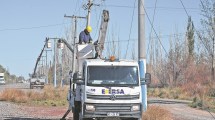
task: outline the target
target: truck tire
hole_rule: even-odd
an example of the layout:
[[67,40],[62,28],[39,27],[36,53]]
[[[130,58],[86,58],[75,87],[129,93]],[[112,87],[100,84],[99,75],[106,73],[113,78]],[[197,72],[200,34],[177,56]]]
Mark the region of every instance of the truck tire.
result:
[[30,85],[30,89],[33,89],[33,87],[34,86]]
[[125,119],[128,120],[142,120],[142,118],[128,118],[130,119]]
[[81,103],[80,101],[75,101],[74,104],[74,109],[73,116],[73,120],[79,120],[80,107]]

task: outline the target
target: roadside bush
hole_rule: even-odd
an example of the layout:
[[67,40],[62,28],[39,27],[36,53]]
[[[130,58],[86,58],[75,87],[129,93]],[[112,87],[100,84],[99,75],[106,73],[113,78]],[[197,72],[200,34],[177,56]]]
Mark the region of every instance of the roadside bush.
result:
[[208,91],[208,96],[211,97],[215,97],[215,88],[210,88]]
[[172,116],[171,115],[168,111],[159,106],[152,105],[151,107],[150,105],[145,113],[143,113],[142,120],[172,120]]
[[68,104],[66,99],[67,95],[68,88],[67,87],[61,88],[55,88],[51,86],[45,86],[45,88],[41,91],[36,91],[30,90],[32,91],[25,91],[17,89],[6,89],[0,93],[0,100],[3,101],[8,101],[18,103],[25,103],[35,105],[35,104],[38,105],[56,106],[64,106]]
[[200,109],[203,105],[203,104],[202,100],[198,99],[200,98],[194,97],[192,103],[190,105],[191,107],[196,108],[200,107]]
[[25,93],[26,92],[21,91],[23,90],[11,89],[5,89],[0,95],[0,100],[5,101],[15,102],[20,103],[24,103],[28,102],[29,99],[28,98]]

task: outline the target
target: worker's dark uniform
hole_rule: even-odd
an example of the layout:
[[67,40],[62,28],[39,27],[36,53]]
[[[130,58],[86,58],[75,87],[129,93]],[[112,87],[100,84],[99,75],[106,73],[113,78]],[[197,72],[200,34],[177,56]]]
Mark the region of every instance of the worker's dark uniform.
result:
[[92,41],[92,39],[89,33],[85,30],[83,31],[79,34],[79,44],[88,43],[91,41]]

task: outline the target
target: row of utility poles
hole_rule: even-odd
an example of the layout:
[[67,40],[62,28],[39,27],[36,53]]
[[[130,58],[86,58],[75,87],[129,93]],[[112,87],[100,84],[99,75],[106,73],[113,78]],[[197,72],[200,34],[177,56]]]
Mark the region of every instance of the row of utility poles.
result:
[[[49,70],[47,60],[48,62],[47,53],[48,51],[52,51],[52,50],[48,48],[51,48],[51,41],[49,40],[54,40],[54,48],[53,67],[53,81],[54,87],[57,87],[57,77],[56,73],[57,69],[57,57],[56,52],[57,48],[63,49],[63,45],[64,46],[62,42],[58,42],[63,40],[64,39],[60,38],[54,37],[56,38],[46,38],[45,42],[46,46],[46,50],[45,48],[46,55],[41,57],[44,58],[45,56],[45,71],[44,68],[44,61],[43,59],[41,60],[42,64],[42,70],[40,70],[40,74],[45,74],[47,82],[46,80],[47,85],[48,83],[48,78]],[[73,45],[72,43],[73,48],[74,49],[70,48],[69,47],[70,51],[72,49],[73,53],[72,66],[72,71],[74,74],[75,70],[75,56],[76,52],[75,50],[75,46],[77,42],[77,25],[78,19],[87,19],[87,23],[86,26],[89,26],[90,24],[91,11],[91,7],[97,4],[93,4],[92,0],[88,0],[88,2],[85,6],[84,4],[84,9],[88,11],[86,17],[78,16],[74,16],[76,15],[70,16],[64,15],[64,17],[69,18],[71,18],[74,23],[75,27],[74,28],[74,32]],[[61,77],[61,86],[62,84],[62,80],[65,78]],[[63,64],[63,60],[62,63],[60,64]],[[60,71],[63,72],[63,71],[64,70]],[[61,75],[62,77],[62,72]],[[57,47],[56,46],[57,44]],[[68,45],[67,46],[68,48]]]

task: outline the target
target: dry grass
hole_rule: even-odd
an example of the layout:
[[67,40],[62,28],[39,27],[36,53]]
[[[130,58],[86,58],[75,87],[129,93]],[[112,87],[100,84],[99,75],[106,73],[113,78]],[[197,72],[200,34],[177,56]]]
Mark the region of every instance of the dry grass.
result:
[[152,88],[148,89],[148,95],[152,97],[168,98],[173,99],[177,99],[190,100],[193,102],[189,105],[192,107],[196,108],[207,109],[214,112],[215,110],[215,86],[211,85],[204,85],[197,83],[190,83],[179,87],[173,88]]
[[5,89],[0,95],[0,100],[5,101],[9,101],[13,102],[24,103],[28,101],[28,97],[26,95],[24,91],[15,89]]
[[144,113],[143,114],[142,120],[173,120],[171,114],[166,110],[159,106],[157,106],[151,105],[153,106],[149,106],[146,112]]
[[50,86],[45,86],[45,87],[42,92],[30,91],[25,91],[17,89],[6,89],[0,93],[0,100],[3,101],[8,101],[18,103],[22,103],[31,104],[35,105],[35,104],[39,105],[56,106],[62,106],[67,105],[67,99],[66,101],[67,93],[67,87],[63,88],[59,88],[55,89],[54,87]]
[[168,98],[173,99],[187,99],[191,100],[193,99],[189,97],[191,96],[186,92],[183,92],[181,88],[178,87],[173,89],[171,88],[152,88],[148,90],[148,95],[152,97]]

